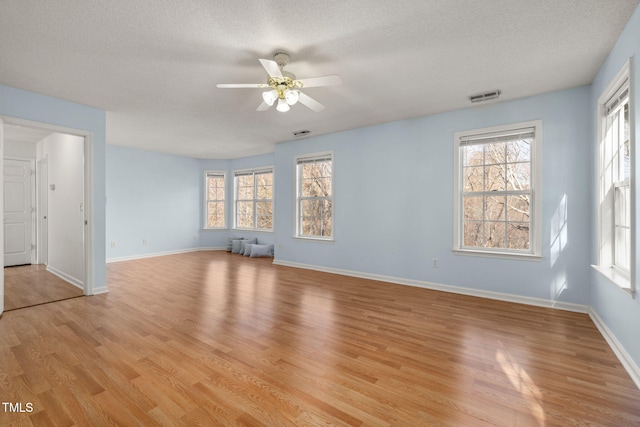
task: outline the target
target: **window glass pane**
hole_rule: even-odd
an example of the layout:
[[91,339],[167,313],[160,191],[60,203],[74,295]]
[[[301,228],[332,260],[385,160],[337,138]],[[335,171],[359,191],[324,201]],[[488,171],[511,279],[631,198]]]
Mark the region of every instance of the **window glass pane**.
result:
[[475,166],[484,164],[484,151],[482,145],[472,145],[463,147],[463,166]]
[[483,196],[467,196],[463,198],[464,214],[464,220],[482,220],[484,215],[483,200]]
[[496,143],[484,144],[485,164],[498,164],[505,163],[505,155],[506,143],[502,142]]
[[207,207],[207,213],[208,211],[207,220],[207,226],[213,228],[220,227],[224,227],[224,202],[208,202]]
[[492,221],[499,221],[505,219],[505,206],[506,196],[487,196],[485,202],[485,219]]
[[236,226],[239,228],[254,228],[253,221],[253,201],[246,202],[244,201],[239,201],[236,205]]
[[331,196],[331,178],[312,178],[308,179],[302,179],[301,193],[302,197],[327,197]]
[[505,165],[500,164],[498,165],[491,165],[485,167],[485,191],[505,191]]
[[507,196],[507,219],[510,221],[529,221],[530,217],[530,195],[517,195],[515,196]]
[[514,163],[512,164],[507,164],[507,189],[516,191],[525,190],[529,190],[531,187],[531,178],[530,173],[531,167],[530,163]]
[[463,226],[463,242],[464,246],[473,247],[483,247],[483,223],[480,221],[464,221]]
[[480,166],[476,166],[472,167],[467,167],[463,168],[463,192],[476,192],[483,191],[483,175],[484,167]]
[[260,229],[271,229],[273,228],[273,224],[272,217],[271,215],[258,215],[257,218],[257,228]]
[[524,250],[528,250],[530,245],[529,222],[508,222],[507,225],[507,246],[509,249]]
[[531,145],[531,139],[521,140],[510,141],[506,143],[506,161],[511,163],[520,162],[529,162],[531,159],[531,155],[530,151]]
[[484,237],[485,235],[484,247],[489,248],[505,248],[505,222],[484,222]]

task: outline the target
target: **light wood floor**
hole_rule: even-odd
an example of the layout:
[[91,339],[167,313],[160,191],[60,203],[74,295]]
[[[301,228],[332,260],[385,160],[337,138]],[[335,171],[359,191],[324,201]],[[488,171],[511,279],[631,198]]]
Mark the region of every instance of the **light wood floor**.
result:
[[501,302],[272,265],[270,259],[251,259],[222,252],[198,252],[108,264],[107,270],[110,293],[58,302],[5,313],[0,321],[0,396],[2,401],[32,403],[33,413],[0,413],[0,425],[76,426],[232,425],[265,426],[565,426],[569,425],[640,426],[640,393],[587,315]]
[[46,266],[41,264],[37,265],[30,265],[7,267],[4,268],[5,290],[5,311],[76,297],[83,295],[83,290],[67,282],[46,270]]

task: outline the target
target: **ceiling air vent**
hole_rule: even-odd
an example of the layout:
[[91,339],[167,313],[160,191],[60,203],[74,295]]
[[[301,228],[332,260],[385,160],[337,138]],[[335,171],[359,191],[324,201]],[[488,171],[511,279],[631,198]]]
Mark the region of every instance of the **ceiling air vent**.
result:
[[494,91],[489,91],[484,93],[472,95],[473,96],[469,96],[469,100],[473,103],[486,101],[494,99],[496,99],[500,96],[501,92],[500,90],[492,90]]
[[311,133],[311,131],[307,130],[303,130],[299,131],[293,132],[294,137],[300,137],[305,136]]

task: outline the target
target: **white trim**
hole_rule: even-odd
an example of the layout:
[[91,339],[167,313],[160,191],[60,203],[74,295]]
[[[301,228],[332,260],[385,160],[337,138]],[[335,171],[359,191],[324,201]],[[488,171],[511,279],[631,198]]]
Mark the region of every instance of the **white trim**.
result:
[[585,305],[549,300],[538,298],[483,290],[410,279],[361,272],[306,264],[274,259],[273,264],[342,275],[391,283],[441,291],[446,292],[510,302],[574,312],[585,313],[589,313],[590,307]]
[[[597,218],[597,265],[591,265],[607,279],[635,299],[637,274],[635,261],[637,252],[636,247],[637,243],[635,230],[638,224],[636,220],[637,216],[635,194],[636,171],[635,158],[636,142],[635,127],[635,106],[634,97],[631,93],[635,86],[634,67],[630,57],[629,58],[598,98],[596,109],[596,139],[595,144],[597,168],[596,182],[597,196],[596,202]],[[604,129],[606,125],[607,116],[606,111],[606,105],[611,98],[628,79],[629,81],[629,117],[630,139],[630,180],[631,184],[630,199],[630,225],[631,229],[630,250],[630,270],[628,280],[622,280],[620,275],[609,274],[609,262],[603,254],[603,246],[602,191],[602,154],[601,149]],[[613,252],[610,256],[613,264]],[[612,229],[609,233],[613,233]]]
[[[227,172],[223,170],[204,170],[203,179],[204,183],[203,188],[203,230],[228,230],[227,215]],[[209,174],[214,175],[223,175],[223,185],[225,196],[223,202],[224,206],[223,213],[224,211],[223,226],[221,227],[208,227],[208,179]]]
[[601,334],[607,342],[631,378],[640,390],[640,368],[626,351],[623,346],[618,340],[613,332],[608,327],[601,317],[597,313],[592,307],[588,313],[593,322]]
[[[237,231],[264,232],[268,232],[273,233],[274,229],[275,212],[275,170],[274,166],[263,166],[265,167],[238,169],[232,170],[233,180],[232,184],[233,188],[232,215],[231,229]],[[254,198],[241,201],[253,201],[255,208],[258,201],[270,200],[272,205],[272,227],[268,229],[264,228],[239,228],[237,225],[237,204],[238,200],[237,181],[238,176],[246,176],[253,175],[254,179]],[[271,172],[272,178],[272,195],[271,199],[257,199],[257,183],[255,179],[255,174],[267,174]],[[256,225],[257,225],[257,209],[254,210],[253,218]]]
[[125,261],[141,259],[149,258],[172,255],[188,253],[192,252],[205,251],[226,251],[226,247],[201,247],[197,248],[191,248],[175,250],[143,254],[127,256],[119,257],[107,258],[106,262],[109,263]]
[[50,265],[47,265],[46,270],[47,271],[51,273],[69,283],[72,285],[84,290],[84,286],[82,282],[74,277],[71,276],[55,268]]
[[[333,150],[302,154],[294,156],[293,160],[294,168],[294,220],[293,225],[294,227],[293,238],[314,241],[334,241],[336,232],[335,223],[335,163],[335,158]],[[305,236],[300,234],[301,225],[299,221],[300,194],[299,163],[300,160],[309,160],[320,159],[324,157],[329,157],[331,161],[331,217],[332,221],[331,223],[332,235],[328,237],[318,236]]]
[[[51,132],[83,137],[84,157],[84,219],[85,223],[84,228],[84,295],[94,295],[94,277],[94,242],[93,183],[93,133],[85,130],[77,129],[30,120],[22,119],[9,116],[0,115],[0,120],[7,124],[46,130]],[[106,283],[102,286],[106,287]]]
[[104,294],[109,292],[106,286],[101,286],[103,287],[98,287],[93,289],[93,293],[90,295],[95,295]]
[[510,251],[506,249],[496,250],[487,250],[486,253],[496,257],[519,257],[526,256],[541,257],[542,253],[542,138],[543,133],[542,120],[530,121],[510,124],[470,130],[454,132],[454,175],[453,179],[454,187],[454,198],[453,216],[454,220],[453,235],[453,251],[470,251],[474,253],[485,252],[480,248],[465,248],[462,244],[462,195],[460,177],[462,169],[462,160],[460,154],[461,140],[466,137],[488,134],[493,135],[526,128],[534,129],[533,148],[530,154],[531,158],[530,182],[531,188],[531,215],[529,223],[531,228],[530,235],[530,248],[528,252]]

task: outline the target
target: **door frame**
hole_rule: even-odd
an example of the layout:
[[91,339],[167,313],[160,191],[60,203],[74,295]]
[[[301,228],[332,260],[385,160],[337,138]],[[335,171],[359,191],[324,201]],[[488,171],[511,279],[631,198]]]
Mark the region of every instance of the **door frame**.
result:
[[[84,275],[83,280],[84,284],[83,291],[84,295],[94,295],[94,283],[93,279],[94,265],[93,228],[94,219],[93,206],[93,133],[82,130],[8,116],[0,115],[0,120],[6,124],[15,125],[39,129],[59,133],[83,137],[84,139],[84,258]],[[4,185],[4,178],[2,169],[0,169],[0,192]],[[0,147],[0,155],[4,155],[4,141]],[[4,259],[0,260],[0,268],[4,269]],[[0,199],[3,199],[3,194],[0,193]],[[2,291],[2,298],[4,298],[4,291]],[[1,215],[4,216],[2,208]]]

